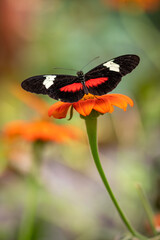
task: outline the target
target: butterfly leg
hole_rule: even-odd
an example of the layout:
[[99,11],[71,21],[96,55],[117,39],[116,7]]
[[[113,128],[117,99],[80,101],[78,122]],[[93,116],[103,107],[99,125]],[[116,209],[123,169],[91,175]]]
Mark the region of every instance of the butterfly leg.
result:
[[95,94],[94,97],[98,100],[100,100],[100,98],[98,98]]

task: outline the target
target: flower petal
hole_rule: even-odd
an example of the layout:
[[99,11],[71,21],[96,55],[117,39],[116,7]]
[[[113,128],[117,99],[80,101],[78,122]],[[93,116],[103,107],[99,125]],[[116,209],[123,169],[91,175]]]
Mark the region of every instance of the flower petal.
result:
[[107,98],[101,97],[98,96],[96,100],[95,99],[95,103],[94,110],[95,110],[103,114],[109,112],[111,113],[114,110],[110,102]]
[[77,112],[78,112],[82,115],[84,116],[88,116],[91,112],[95,104],[95,99],[89,99],[85,100],[81,100],[73,104],[73,106]]
[[127,108],[128,103],[130,106],[133,106],[133,102],[132,99],[129,98],[129,97],[122,94],[107,94],[106,97],[110,102],[110,104],[120,108],[124,110],[125,112]]
[[4,136],[12,138],[13,137],[21,135],[26,127],[26,122],[24,121],[19,121],[21,120],[17,121],[10,122],[7,124],[6,125],[4,128]]
[[[46,141],[65,142],[66,142],[71,139],[75,139],[78,138],[78,134],[76,134],[76,130],[78,131],[76,127],[75,128],[73,131],[72,128],[68,128],[67,126],[57,125],[51,122],[47,121],[32,121],[27,124],[25,129],[23,132],[22,137],[27,140],[30,141],[34,141],[39,140]],[[74,132],[75,130],[75,134]]]
[[53,116],[53,117],[58,119],[65,118],[67,114],[69,108],[72,104],[70,103],[58,102],[54,104],[49,108],[48,113],[49,116]]
[[78,128],[64,125],[58,125],[46,120],[33,120],[29,122],[23,121],[17,121],[8,123],[4,128],[3,135],[6,139],[7,140],[11,140],[17,137],[20,137],[25,140],[33,142],[36,141],[40,140],[45,142],[46,141],[52,141],[60,143],[63,142],[67,142],[72,139],[77,140],[81,138],[82,134],[82,133]]

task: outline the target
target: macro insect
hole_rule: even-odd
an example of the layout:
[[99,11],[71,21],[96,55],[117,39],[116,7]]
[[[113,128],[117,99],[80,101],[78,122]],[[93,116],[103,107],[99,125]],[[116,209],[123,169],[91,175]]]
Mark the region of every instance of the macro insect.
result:
[[70,75],[63,75],[49,74],[39,75],[28,78],[22,82],[21,86],[25,90],[34,93],[39,94],[43,94],[47,95],[52,98],[57,100],[61,100],[63,102],[67,102],[71,103],[76,102],[83,98],[83,96],[89,94],[101,96],[113,90],[118,84],[121,80],[122,77],[129,73],[139,64],[140,58],[136,55],[130,54],[121,56],[120,56],[105,62],[92,69],[88,72],[84,74],[83,71],[78,71],[76,76]]

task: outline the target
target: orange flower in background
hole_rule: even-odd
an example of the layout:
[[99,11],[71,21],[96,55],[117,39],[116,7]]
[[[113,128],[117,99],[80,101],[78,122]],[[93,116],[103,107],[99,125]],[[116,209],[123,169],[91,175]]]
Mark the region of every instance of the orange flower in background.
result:
[[48,112],[49,116],[53,116],[53,117],[58,119],[65,118],[70,107],[72,106],[79,114],[83,116],[89,116],[93,109],[94,110],[101,114],[108,113],[112,113],[114,110],[114,106],[118,107],[126,111],[127,105],[133,106],[133,101],[128,97],[124,95],[120,94],[110,94],[99,96],[95,96],[91,94],[87,94],[89,95],[85,95],[82,99],[77,102],[71,103],[65,103],[60,101],[56,103],[51,106]]
[[121,8],[126,7],[124,8],[128,7],[130,8],[136,6],[137,6],[142,9],[145,10],[156,10],[159,5],[160,1],[158,0],[111,0],[113,1],[107,0],[102,0],[102,1],[106,6],[107,4],[111,5],[116,8]]
[[158,215],[157,213],[154,217],[154,221],[155,227],[157,232],[160,232],[160,212]]
[[25,109],[28,111],[30,109],[36,110],[34,114],[38,115],[38,119],[34,115],[34,119],[26,120],[21,120],[11,121],[6,124],[1,130],[1,136],[0,140],[2,139],[5,145],[5,149],[6,159],[8,159],[10,167],[19,171],[26,174],[30,172],[34,164],[32,160],[34,159],[32,155],[33,153],[34,155],[33,146],[35,142],[40,141],[43,145],[37,144],[40,151],[44,150],[42,146],[48,143],[48,142],[52,142],[60,144],[66,144],[74,140],[80,140],[82,136],[82,131],[75,126],[59,125],[53,122],[48,118],[47,113],[49,105],[42,99],[35,95],[28,93],[23,92],[21,88],[15,85],[11,89],[11,93],[23,103],[29,107],[29,109]]
[[4,136],[11,139],[16,137],[20,137],[28,141],[37,141],[39,140],[44,141],[65,142],[69,141],[71,139],[79,139],[81,134],[79,130],[75,127],[64,126],[55,124],[49,121],[43,120],[35,120],[33,121],[28,121],[30,122],[24,121],[17,121],[11,122],[6,125],[4,129]]
[[[153,216],[153,221],[154,227],[157,233],[159,234],[160,232],[160,213],[158,213]],[[148,221],[145,223],[147,232],[151,235],[152,233],[153,235],[153,226],[151,229],[151,226],[149,222]],[[159,240],[160,238],[158,239],[156,240]]]
[[46,141],[65,142],[71,139],[79,139],[81,136],[81,131],[77,128],[73,126],[57,125],[59,124],[52,123],[46,114],[47,114],[48,108],[49,107],[47,103],[43,100],[35,95],[22,91],[22,90],[19,86],[15,85],[11,88],[11,90],[12,94],[31,108],[35,110],[40,115],[40,119],[38,120],[23,121],[23,120],[14,121],[10,122],[4,126],[4,136],[11,139],[16,137],[20,137],[28,141],[38,141],[36,140]]

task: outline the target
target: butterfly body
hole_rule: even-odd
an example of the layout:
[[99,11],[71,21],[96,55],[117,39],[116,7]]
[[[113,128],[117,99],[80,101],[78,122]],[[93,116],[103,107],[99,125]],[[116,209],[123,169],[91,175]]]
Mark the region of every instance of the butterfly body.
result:
[[139,63],[139,57],[131,54],[132,55],[125,55],[112,59],[101,64],[91,70],[85,74],[81,71],[77,71],[77,76],[69,75],[57,75],[55,74],[51,75],[45,74],[47,75],[42,75],[34,76],[23,81],[21,87],[27,91],[39,94],[45,94],[50,96],[51,98],[65,102],[76,102],[83,98],[84,94],[88,94],[90,93],[94,95],[103,95],[113,90],[121,80],[121,78],[132,71]]
[[78,71],[77,74],[78,78],[81,83],[83,87],[84,93],[87,94],[89,93],[88,89],[85,83],[85,76],[83,72],[84,71]]

